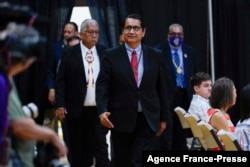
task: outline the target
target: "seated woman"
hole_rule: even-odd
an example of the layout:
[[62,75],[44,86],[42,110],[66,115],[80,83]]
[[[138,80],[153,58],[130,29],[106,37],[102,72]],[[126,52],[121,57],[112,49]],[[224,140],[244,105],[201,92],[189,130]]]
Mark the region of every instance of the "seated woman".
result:
[[[223,77],[216,80],[212,88],[212,90],[209,102],[211,106],[211,108],[207,111],[208,117],[208,123],[214,128],[216,132],[222,129],[233,133],[235,130],[235,128],[232,122],[228,113],[228,109],[235,105],[236,101],[237,94],[236,93],[236,89],[234,84],[232,80],[226,77]],[[218,150],[216,147],[214,150]]]
[[241,147],[244,151],[250,151],[250,84],[247,84],[242,90],[240,96],[240,119],[237,124],[235,129],[235,133],[238,141]]

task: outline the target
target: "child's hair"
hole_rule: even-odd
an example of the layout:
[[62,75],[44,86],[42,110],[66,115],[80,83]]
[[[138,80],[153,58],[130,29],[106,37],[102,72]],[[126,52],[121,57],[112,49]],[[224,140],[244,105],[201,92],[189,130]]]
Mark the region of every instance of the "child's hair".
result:
[[207,73],[203,72],[197,72],[197,73],[193,75],[190,79],[190,83],[192,87],[194,86],[198,86],[204,81],[206,81],[211,80],[211,76]]

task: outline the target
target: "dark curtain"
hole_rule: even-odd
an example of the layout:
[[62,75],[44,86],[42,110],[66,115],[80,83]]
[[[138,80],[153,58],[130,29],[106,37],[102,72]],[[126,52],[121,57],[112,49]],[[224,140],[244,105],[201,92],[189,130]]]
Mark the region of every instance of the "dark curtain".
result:
[[164,40],[166,40],[167,36],[168,26],[172,23],[176,22],[182,24],[184,28],[185,34],[185,41],[197,49],[197,58],[199,62],[199,69],[203,71],[209,72],[210,68],[210,64],[209,51],[208,47],[209,41],[207,40],[208,26],[207,1],[193,0],[146,0],[121,0],[117,1],[113,0],[104,0],[100,1],[96,0],[87,0],[92,17],[98,21],[102,32],[100,35],[100,43],[108,47],[111,47],[118,44],[119,34],[121,32],[120,27],[122,19],[128,14],[133,13],[137,13],[141,15],[144,19],[147,28],[146,35],[144,39],[144,42],[150,45],[154,45]]
[[[29,69],[14,77],[19,93],[21,100],[23,104],[28,104],[29,102],[33,102],[38,105],[39,111],[41,114],[46,107],[45,105],[47,98],[47,91],[46,84],[47,70],[50,57],[51,47],[54,42],[61,38],[63,24],[70,19],[72,9],[74,5],[75,0],[44,0],[40,1],[34,0],[10,0],[9,3],[15,6],[19,6],[23,7],[25,6],[29,7],[31,12],[38,14],[38,19],[35,21],[33,26],[39,31],[40,35],[45,42],[41,42],[38,48],[35,53],[38,57],[38,59]],[[43,114],[40,115],[43,116]]]
[[214,0],[213,3],[213,14],[214,26],[215,58],[215,68],[216,78],[223,76],[226,76],[230,78],[234,81],[237,91],[238,96],[236,105],[230,110],[231,119],[233,120],[234,124],[238,121],[239,117],[239,97],[242,87],[249,83],[250,79],[250,49],[249,45],[250,41],[250,32],[249,34],[250,26],[250,18],[249,20],[250,12],[250,0],[222,0],[218,1]]
[[93,19],[97,20],[99,24],[100,31],[101,31],[99,39],[99,43],[107,47],[113,47],[119,44],[119,36],[121,33],[121,22],[124,17],[126,17],[127,13],[126,7],[125,0],[118,0],[120,1],[114,0],[101,0],[103,1],[97,0],[87,0],[87,5],[89,6],[91,15]]
[[[108,47],[112,47],[118,44],[119,36],[121,32],[120,26],[123,18],[130,13],[138,13],[142,15],[146,24],[147,30],[144,40],[145,44],[154,45],[166,39],[166,35],[168,30],[168,26],[172,23],[177,22],[183,25],[185,36],[185,42],[195,47],[197,51],[197,60],[199,61],[201,70],[210,73],[210,61],[208,11],[208,0],[141,0],[104,0],[100,1],[96,0],[87,0],[92,17],[99,22],[101,31],[100,43]],[[238,91],[238,95],[242,87],[250,81],[250,56],[250,47],[248,46],[250,42],[250,33],[248,32],[250,28],[250,0],[212,0],[213,8],[214,41],[215,67],[215,78],[223,76],[227,76],[233,80]],[[51,26],[43,28],[44,36],[48,37],[48,45],[60,38],[63,23],[69,19],[69,14],[72,10],[73,2],[70,0],[41,1],[8,1],[11,2],[16,2],[20,4],[28,4],[32,9],[40,14],[47,16],[52,22]],[[38,96],[41,92],[44,85],[46,73],[48,54],[48,50],[46,49],[41,52],[43,53],[42,60],[35,65],[29,70],[24,73],[19,85],[20,86],[24,101],[26,103]],[[231,109],[230,113],[234,123],[238,120],[238,100],[237,105]]]
[[[124,4],[124,11],[121,11],[120,6],[116,6],[117,2],[107,1],[89,0],[89,4],[92,8],[91,13],[94,18],[101,18],[101,23],[107,30],[105,30],[107,39],[102,39],[100,40],[115,41],[118,37],[118,30],[114,29],[117,24],[109,24],[110,18],[107,20],[107,13],[110,12],[117,15],[117,17],[122,16],[116,13],[123,12],[123,14],[138,13],[143,17],[146,24],[146,35],[144,38],[144,42],[150,45],[154,45],[166,39],[169,24],[176,22],[182,24],[184,28],[185,42],[195,47],[197,51],[197,59],[200,65],[199,70],[211,73],[210,50],[208,8],[208,0],[135,0],[125,0],[120,2]],[[225,75],[234,81],[238,94],[237,103],[230,111],[231,118],[234,124],[239,120],[239,94],[242,87],[250,82],[250,49],[249,45],[250,41],[250,18],[250,0],[212,0],[213,26],[215,73],[215,79]],[[115,35],[109,32],[111,29],[115,34]],[[117,20],[117,19],[113,17],[112,21]],[[111,2],[114,6],[110,5]],[[107,46],[113,46],[111,44]]]
[[199,64],[199,69],[210,73],[209,54],[209,50],[207,49],[207,45],[209,41],[207,40],[208,24],[207,20],[208,16],[207,1],[201,0],[146,0],[148,1],[140,0],[127,0],[127,7],[129,13],[139,13],[143,18],[145,22],[147,30],[144,38],[144,42],[150,45],[154,45],[158,43],[167,39],[167,34],[169,25],[173,23],[179,23],[183,26],[184,30],[184,38],[185,42],[195,47],[197,51],[197,57]]
[[[250,28],[250,4],[250,0],[213,0],[212,5],[214,37],[214,47],[215,79],[222,76],[226,76],[230,78],[234,81],[237,90],[238,96],[236,105],[229,111],[233,123],[236,124],[239,118],[239,94],[242,87],[250,82],[250,48],[248,45],[250,42],[250,33],[248,32]],[[145,1],[141,0],[127,0],[127,5],[128,13],[138,13],[142,15],[145,21],[147,27],[147,31],[144,40],[148,44],[153,45],[165,39],[169,24],[177,22],[183,25],[184,29],[185,41],[195,47],[197,51],[197,59],[200,64],[200,69],[211,74],[210,61],[209,33],[208,10],[208,0],[157,0],[159,1],[149,0]]]

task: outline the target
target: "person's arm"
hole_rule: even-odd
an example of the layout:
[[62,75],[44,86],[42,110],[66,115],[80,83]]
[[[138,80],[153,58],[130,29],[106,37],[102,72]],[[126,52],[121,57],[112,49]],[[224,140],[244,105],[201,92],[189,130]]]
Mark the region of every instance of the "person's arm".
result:
[[57,72],[58,72],[57,75],[55,85],[55,101],[56,112],[55,110],[56,117],[62,121],[65,117],[65,113],[66,115],[67,113],[65,105],[65,71],[65,66],[67,62],[66,58],[68,54],[69,55],[71,54],[66,51],[63,51],[64,54],[61,60],[60,61],[60,65]]
[[166,128],[167,126],[167,120],[171,119],[170,111],[168,103],[167,90],[165,82],[165,78],[163,70],[164,63],[163,62],[163,56],[161,52],[159,52],[161,58],[160,59],[160,72],[157,84],[159,97],[160,99],[161,108],[160,115],[160,128],[158,132],[155,134],[158,136],[160,136]]
[[103,67],[101,70],[97,79],[96,86],[96,97],[97,109],[100,121],[100,123],[104,126],[108,128],[114,128],[114,127],[113,123],[109,120],[109,117],[111,114],[107,109],[109,98],[109,92],[111,80],[111,76],[110,75],[111,71],[108,59],[104,57],[103,62]]
[[8,97],[8,93],[9,85],[8,87],[7,77],[0,72],[0,147],[4,136],[5,135],[8,124],[8,118],[7,105]]
[[48,99],[51,104],[54,105],[55,101],[55,80],[54,82],[55,78],[55,74],[53,69],[55,61],[56,61],[54,57],[50,58],[52,59],[50,63],[49,68],[47,74],[48,72],[47,80],[48,92]]
[[214,113],[214,114],[211,119],[211,124],[214,128],[218,130],[222,129],[226,131],[231,132],[230,127],[228,125],[228,121],[225,117],[221,112],[218,112]]
[[52,52],[49,57],[49,64],[47,72],[47,80],[48,94],[48,98],[49,102],[53,105],[55,104],[55,84],[57,68],[57,54],[60,54],[60,51],[57,51],[61,49],[62,48],[57,45],[60,45],[61,47],[60,42],[56,42],[51,48]]
[[36,124],[33,119],[29,118],[19,118],[21,119],[17,119],[11,120],[11,128],[13,135],[23,139],[26,140],[34,140],[48,142],[52,143],[58,150],[58,156],[61,157],[66,155],[67,153],[67,149],[64,143],[57,135],[54,131],[50,129]]

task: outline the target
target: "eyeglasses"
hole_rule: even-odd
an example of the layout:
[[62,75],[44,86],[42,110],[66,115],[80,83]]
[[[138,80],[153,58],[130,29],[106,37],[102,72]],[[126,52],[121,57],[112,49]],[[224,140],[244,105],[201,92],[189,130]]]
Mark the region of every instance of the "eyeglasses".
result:
[[95,35],[93,34],[99,35],[100,31],[85,31],[85,33],[87,33],[89,35]]
[[169,35],[172,36],[183,36],[183,33],[179,32],[178,33],[176,32],[170,32]]
[[130,32],[132,29],[136,32],[141,31],[139,30],[143,27],[137,26],[128,26],[124,28],[125,33],[126,32]]

